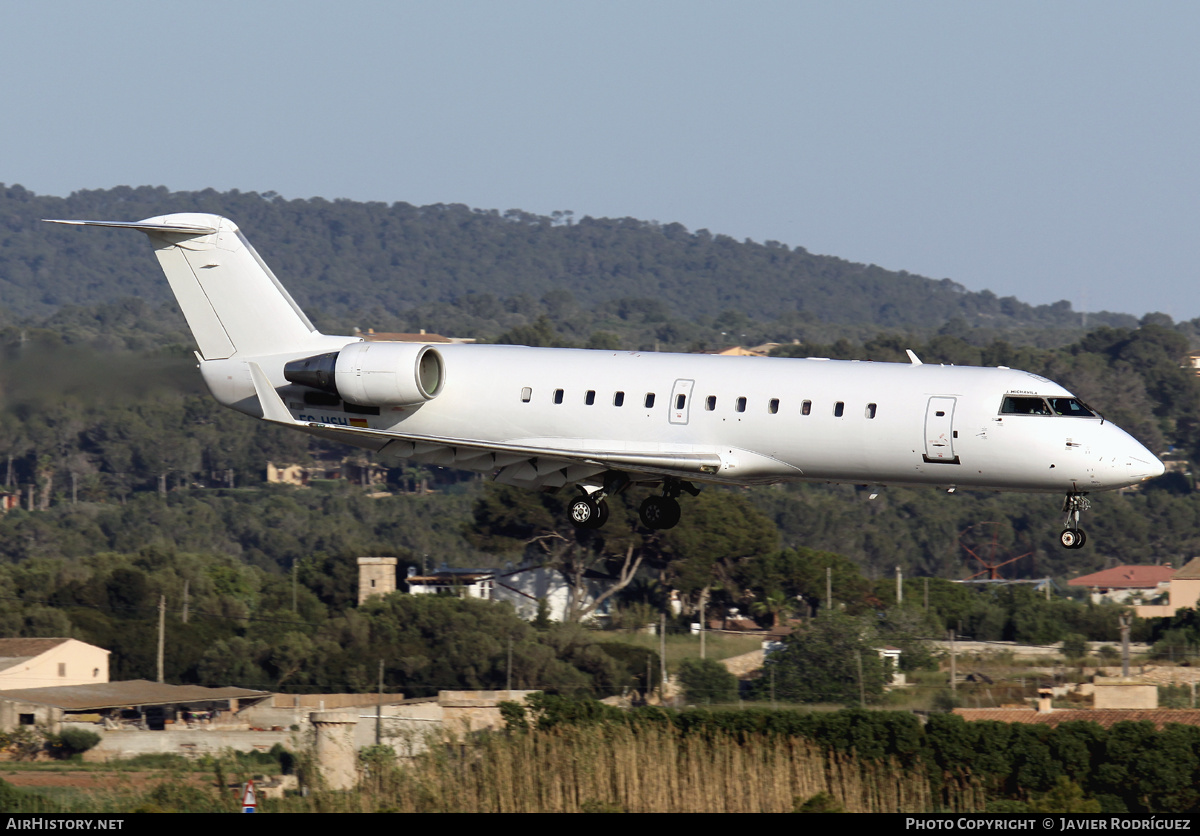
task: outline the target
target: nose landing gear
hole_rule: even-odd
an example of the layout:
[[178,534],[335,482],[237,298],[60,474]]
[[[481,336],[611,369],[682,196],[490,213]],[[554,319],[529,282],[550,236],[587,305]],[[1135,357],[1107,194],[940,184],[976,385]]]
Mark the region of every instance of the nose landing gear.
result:
[[1081,512],[1090,509],[1090,501],[1086,498],[1086,494],[1071,492],[1066,495],[1063,510],[1066,515],[1065,528],[1060,534],[1060,542],[1065,548],[1074,549],[1080,549],[1086,542],[1086,534],[1079,526],[1079,520]]

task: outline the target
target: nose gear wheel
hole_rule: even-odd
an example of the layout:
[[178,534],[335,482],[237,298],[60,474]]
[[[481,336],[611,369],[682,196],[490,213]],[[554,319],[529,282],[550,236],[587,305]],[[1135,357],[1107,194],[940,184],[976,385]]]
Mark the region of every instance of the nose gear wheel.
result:
[[1071,492],[1066,495],[1063,510],[1066,515],[1065,528],[1060,534],[1060,542],[1065,548],[1074,549],[1080,549],[1086,542],[1086,535],[1079,523],[1081,512],[1085,511],[1090,509],[1090,501],[1086,498],[1086,494]]

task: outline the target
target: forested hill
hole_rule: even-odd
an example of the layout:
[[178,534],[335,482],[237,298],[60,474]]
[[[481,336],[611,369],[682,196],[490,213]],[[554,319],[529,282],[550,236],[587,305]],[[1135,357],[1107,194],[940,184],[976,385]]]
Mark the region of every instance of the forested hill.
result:
[[[1036,307],[988,292],[969,292],[949,279],[936,280],[814,254],[774,242],[758,243],[636,219],[573,218],[569,212],[546,217],[513,210],[502,213],[452,205],[424,206],[322,200],[285,200],[270,193],[175,192],[148,187],[82,191],[65,198],[39,196],[19,186],[0,186],[0,306],[13,318],[46,317],[65,305],[93,306],[132,296],[153,303],[169,300],[167,287],[142,235],[56,227],[39,222],[44,218],[135,220],[171,212],[210,212],[233,218],[301,304],[321,319],[352,317],[371,310],[395,314],[430,303],[465,302],[474,293],[490,303],[539,301],[552,291],[569,292],[584,308],[616,300],[652,300],[678,318],[713,317],[725,311],[739,311],[760,322],[793,315],[801,321],[900,328],[934,328],[955,318],[985,328],[1078,327],[1080,318],[1067,301]],[[1094,325],[1134,326],[1134,318],[1123,314],[1089,314]]]

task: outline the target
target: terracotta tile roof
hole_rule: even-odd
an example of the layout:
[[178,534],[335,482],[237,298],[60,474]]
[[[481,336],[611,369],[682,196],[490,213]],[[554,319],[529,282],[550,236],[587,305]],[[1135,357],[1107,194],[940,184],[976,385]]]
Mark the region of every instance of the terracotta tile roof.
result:
[[1032,708],[1010,709],[995,708],[987,709],[960,709],[953,712],[968,721],[992,720],[997,722],[1040,724],[1054,726],[1064,722],[1089,721],[1108,729],[1117,722],[1130,721],[1152,721],[1158,730],[1171,723],[1195,726],[1200,726],[1200,710],[1192,709],[1112,709],[1108,710],[1058,709],[1047,712],[1038,712]]
[[1167,582],[1176,574],[1176,570],[1168,566],[1123,565],[1090,574],[1070,579],[1067,585],[1076,586],[1118,588],[1155,588],[1158,584]]

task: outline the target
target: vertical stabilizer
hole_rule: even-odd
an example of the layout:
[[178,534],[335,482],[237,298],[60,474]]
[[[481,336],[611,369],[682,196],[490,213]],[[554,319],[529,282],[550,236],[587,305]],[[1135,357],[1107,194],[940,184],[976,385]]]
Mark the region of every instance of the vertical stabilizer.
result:
[[139,222],[53,221],[57,223],[138,229],[147,234],[205,360],[258,356],[317,348],[324,344],[322,337],[233,222],[217,215],[184,213],[151,218]]

